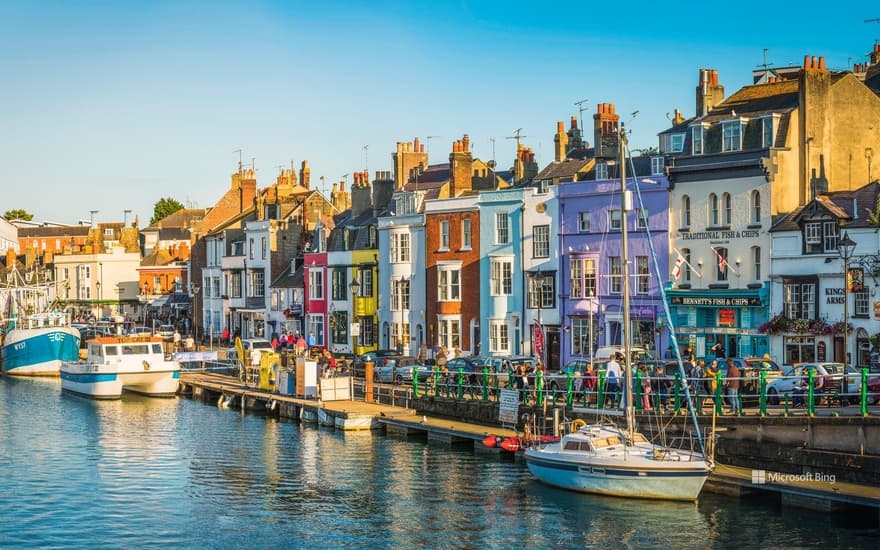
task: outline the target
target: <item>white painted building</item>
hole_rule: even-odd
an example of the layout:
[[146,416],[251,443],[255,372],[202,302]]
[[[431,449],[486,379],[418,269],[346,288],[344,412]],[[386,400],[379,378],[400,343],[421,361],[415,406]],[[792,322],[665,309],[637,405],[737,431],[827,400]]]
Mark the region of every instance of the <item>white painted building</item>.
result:
[[[825,193],[782,219],[772,228],[771,285],[771,306],[772,318],[765,328],[770,336],[770,354],[782,364],[813,361],[846,361],[855,367],[867,367],[872,346],[870,339],[880,331],[880,271],[880,235],[867,217],[867,210],[875,210],[880,184],[872,183],[857,190]],[[849,287],[844,287],[844,264],[839,245],[845,235],[856,244],[849,262]],[[852,328],[845,339],[842,324],[845,315]]]
[[17,253],[19,252],[18,235],[18,228],[3,218],[0,218],[0,253],[5,254],[8,249],[11,248]]
[[74,309],[89,310],[98,318],[115,314],[126,315],[136,315],[138,301],[140,256],[139,252],[126,252],[122,246],[113,246],[109,253],[89,254],[68,254],[56,255],[54,259],[55,280],[58,288],[57,293],[58,299],[65,301]]
[[380,327],[380,347],[387,349],[400,349],[404,355],[416,355],[421,344],[426,341],[425,322],[426,293],[425,262],[425,230],[424,215],[419,212],[424,192],[396,192],[394,198],[395,206],[393,215],[378,218],[379,264],[379,299],[378,319]]

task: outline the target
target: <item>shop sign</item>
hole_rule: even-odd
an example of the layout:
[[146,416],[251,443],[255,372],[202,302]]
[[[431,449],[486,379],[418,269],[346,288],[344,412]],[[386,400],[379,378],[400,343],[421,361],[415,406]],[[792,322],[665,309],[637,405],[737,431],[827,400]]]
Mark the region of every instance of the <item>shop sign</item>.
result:
[[680,237],[684,240],[718,240],[727,239],[750,238],[755,238],[759,237],[759,232],[754,230],[734,231],[708,231],[688,233],[682,233]]
[[721,326],[733,326],[735,323],[735,309],[720,309],[719,311],[718,324]]
[[844,288],[826,288],[825,291],[826,300],[826,304],[844,304],[845,296],[845,292]]
[[701,306],[730,307],[738,307],[759,306],[763,305],[759,297],[731,297],[717,296],[713,297],[695,296],[670,296],[670,303],[674,305]]

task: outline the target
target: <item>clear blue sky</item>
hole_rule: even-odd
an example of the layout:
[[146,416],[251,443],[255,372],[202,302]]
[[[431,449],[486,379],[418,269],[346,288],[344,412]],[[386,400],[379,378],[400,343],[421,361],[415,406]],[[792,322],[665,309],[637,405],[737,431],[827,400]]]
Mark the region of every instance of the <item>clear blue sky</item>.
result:
[[206,208],[222,195],[237,164],[239,147],[248,163],[255,156],[260,187],[272,183],[280,165],[310,160],[314,185],[323,174],[329,183],[365,166],[363,145],[369,144],[369,170],[391,170],[390,154],[398,141],[437,135],[430,143],[431,163],[445,162],[453,140],[468,132],[478,157],[492,158],[490,137],[495,135],[498,166],[511,166],[515,142],[504,138],[522,127],[525,144],[534,148],[542,166],[552,159],[554,123],[577,114],[576,101],[589,98],[588,122],[600,101],[615,103],[625,122],[636,109],[640,113],[631,123],[633,148],[653,146],[675,107],[692,116],[698,68],[716,68],[728,95],[748,82],[766,47],[772,65],[802,64],[804,54],[823,55],[832,69],[862,60],[880,34],[880,24],[862,21],[880,16],[880,7],[849,1],[821,5],[742,1],[737,3],[606,3],[596,8],[585,2],[240,2],[20,2],[0,2],[0,121],[0,156],[4,162],[1,211],[21,207],[44,219],[73,222],[97,208],[100,221],[121,220],[125,209],[133,209],[145,226],[156,200],[167,195]]

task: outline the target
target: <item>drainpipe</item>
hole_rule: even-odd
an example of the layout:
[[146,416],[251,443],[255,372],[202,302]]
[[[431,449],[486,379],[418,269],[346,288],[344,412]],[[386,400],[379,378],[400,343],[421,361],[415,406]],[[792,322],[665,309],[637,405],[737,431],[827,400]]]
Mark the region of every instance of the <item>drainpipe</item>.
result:
[[559,256],[557,274],[559,281],[557,292],[559,296],[560,312],[560,366],[565,366],[566,348],[566,343],[569,339],[565,330],[566,322],[566,314],[567,296],[563,281],[564,268],[570,260],[567,254],[565,245],[564,214],[564,201],[559,198],[558,187],[553,190],[556,195],[559,206],[558,211],[559,216],[557,222],[559,241]]

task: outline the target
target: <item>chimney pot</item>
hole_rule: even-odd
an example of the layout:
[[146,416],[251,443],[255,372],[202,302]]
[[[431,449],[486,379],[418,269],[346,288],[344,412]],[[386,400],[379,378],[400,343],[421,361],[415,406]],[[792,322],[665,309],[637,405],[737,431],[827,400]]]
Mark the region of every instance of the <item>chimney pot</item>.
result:
[[420,144],[420,148],[419,152],[422,153],[426,152],[425,151],[425,144]]
[[819,59],[819,64],[818,68],[821,70],[826,70],[825,61],[824,56],[820,56]]
[[818,60],[816,56],[812,56],[812,63],[811,67],[814,69],[817,69],[818,67]]
[[811,59],[809,55],[805,55],[804,57],[804,61],[803,68],[810,68]]
[[464,134],[462,140],[462,151],[464,152],[468,152],[469,150],[469,138],[468,134]]
[[578,120],[576,116],[571,116],[571,120],[570,125],[571,123],[571,129],[576,129],[578,126]]
[[564,133],[564,122],[562,121],[558,121],[557,124],[557,133]]

